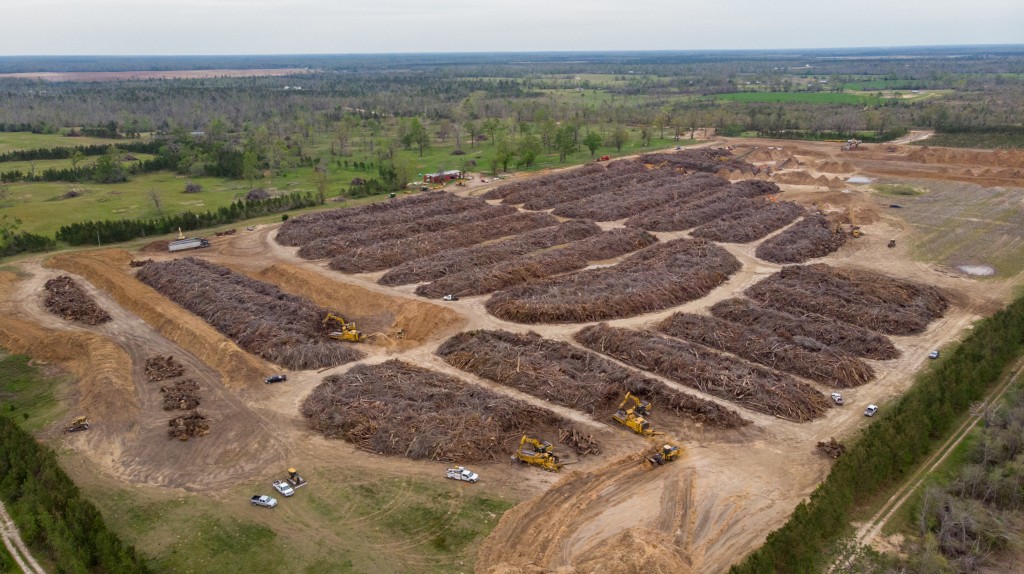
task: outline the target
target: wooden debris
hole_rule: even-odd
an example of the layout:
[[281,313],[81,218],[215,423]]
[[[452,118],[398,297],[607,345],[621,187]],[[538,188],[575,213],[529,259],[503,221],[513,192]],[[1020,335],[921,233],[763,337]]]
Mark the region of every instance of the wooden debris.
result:
[[810,259],[825,256],[839,249],[847,241],[847,234],[838,229],[823,215],[815,214],[808,216],[787,230],[763,242],[755,251],[756,256],[764,260],[777,263],[802,263]]
[[574,428],[567,429],[565,428],[559,428],[559,441],[564,444],[573,448],[578,455],[595,455],[600,454],[600,446],[591,434],[585,434]]
[[93,298],[69,276],[63,275],[46,281],[44,285],[47,295],[45,301],[45,306],[50,312],[70,321],[77,321],[92,326],[102,324],[111,320],[111,316],[97,304]]
[[184,366],[175,360],[173,356],[154,356],[146,359],[144,370],[148,381],[154,382],[177,377],[184,375],[185,370]]
[[840,443],[833,437],[828,441],[820,441],[816,444],[819,451],[833,459],[838,459],[841,455],[845,453],[846,448],[844,444]]
[[182,441],[187,441],[193,437],[209,435],[210,426],[207,421],[207,417],[195,409],[186,414],[174,418],[169,421],[168,437],[172,438],[176,438]]
[[161,386],[160,391],[163,395],[163,410],[189,410],[194,409],[200,405],[200,398],[198,393],[199,387],[198,383],[191,379],[187,379],[175,383],[169,386]]

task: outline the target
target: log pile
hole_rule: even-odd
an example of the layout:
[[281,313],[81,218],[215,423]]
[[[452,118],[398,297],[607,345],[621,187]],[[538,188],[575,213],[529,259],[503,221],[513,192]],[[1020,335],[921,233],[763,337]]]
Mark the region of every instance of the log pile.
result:
[[942,316],[949,305],[947,298],[936,288],[867,271],[839,269],[822,264],[786,267],[746,290],[746,294],[766,307],[794,314],[814,313],[890,335],[910,335],[922,333],[930,322]]
[[93,326],[105,323],[111,320],[111,316],[97,304],[91,296],[69,276],[63,275],[46,281],[44,285],[46,291],[45,306],[52,313],[70,321],[76,321]]
[[734,428],[747,424],[736,412],[709,401],[676,391],[661,382],[638,374],[598,355],[578,348],[567,343],[548,340],[535,333],[519,334],[502,331],[471,331],[455,335],[439,347],[436,353],[457,368],[554,403],[585,412],[597,420],[604,421],[608,419],[628,392],[653,403],[656,409],[655,424],[660,413],[670,413],[718,428]]
[[488,311],[505,320],[526,323],[559,322],[585,322],[621,318],[664,309],[702,297],[742,267],[736,258],[719,246],[702,239],[679,239],[644,249],[611,267],[587,270],[564,276],[554,277],[515,287],[496,293],[486,304]]
[[155,382],[178,377],[183,375],[185,371],[184,366],[175,360],[173,356],[157,356],[147,358],[145,362],[144,369],[146,377],[149,382]]
[[330,438],[341,438],[368,452],[455,463],[505,461],[517,447],[522,434],[554,437],[559,428],[572,429],[572,425],[552,412],[515,400],[449,376],[396,360],[390,360],[376,365],[357,365],[345,373],[328,377],[304,400],[301,410],[312,428]]
[[176,438],[182,441],[187,441],[193,437],[208,435],[210,428],[206,416],[202,414],[197,410],[193,410],[186,414],[174,418],[169,421],[168,437],[172,438]]
[[814,388],[787,375],[758,366],[747,364],[711,351],[692,343],[647,332],[611,327],[604,323],[583,329],[575,335],[575,339],[586,347],[608,355],[633,366],[664,376],[684,385],[755,411],[797,422],[810,421],[823,415],[830,407],[828,399]]
[[817,444],[817,449],[827,456],[833,459],[838,459],[841,455],[845,453],[846,447],[841,443],[839,443],[834,437],[827,441],[819,441]]
[[565,203],[585,200],[592,197],[627,188],[637,188],[660,181],[672,173],[666,170],[647,170],[637,163],[628,161],[629,168],[612,170],[586,179],[580,179],[564,184],[532,189],[528,195],[524,194],[507,198],[503,203],[522,203],[523,209],[538,210],[546,210]]
[[780,337],[811,349],[827,346],[855,356],[880,360],[896,359],[900,353],[889,338],[864,328],[812,313],[791,314],[765,307],[745,298],[734,298],[721,301],[711,307],[711,313],[717,317],[754,328],[767,330]]
[[587,218],[599,221],[610,221],[622,219],[659,207],[667,203],[692,198],[706,190],[720,187],[729,184],[726,180],[715,175],[701,173],[692,175],[685,175],[669,170],[651,170],[652,173],[662,175],[657,180],[641,185],[633,185],[579,200],[560,204],[552,210],[553,214],[560,217]]
[[378,283],[391,286],[432,281],[445,276],[476,269],[491,267],[499,263],[534,251],[580,240],[601,233],[600,227],[590,221],[569,221],[558,225],[527,232],[507,240],[445,251],[429,256],[410,261],[393,268],[383,275]]
[[810,259],[825,256],[839,249],[847,241],[847,235],[842,230],[837,231],[827,218],[819,213],[808,216],[789,229],[767,240],[757,247],[755,254],[758,258],[775,263],[802,263]]
[[765,209],[765,201],[761,196],[780,190],[772,183],[753,180],[748,180],[726,186],[710,188],[693,196],[670,202],[656,208],[634,215],[626,220],[626,225],[652,231],[680,231],[712,223],[735,214],[746,216]]
[[724,215],[713,221],[700,226],[691,233],[692,236],[720,242],[747,243],[757,240],[793,222],[805,212],[804,208],[792,202],[780,202],[776,203],[760,200],[750,200],[760,204],[752,209]]
[[874,378],[874,370],[861,360],[826,346],[815,349],[811,349],[775,335],[767,330],[743,325],[715,317],[685,313],[677,313],[664,320],[657,329],[668,335],[732,354],[767,367],[801,376],[837,388],[858,387]]
[[644,163],[659,166],[667,166],[677,169],[713,173],[717,173],[723,170],[755,173],[756,166],[745,161],[737,160],[731,150],[723,148],[697,148],[668,153],[657,153],[645,154],[640,157],[640,161]]
[[274,285],[254,280],[224,267],[190,257],[170,261],[152,263],[140,269],[137,278],[184,308],[201,317],[245,350],[279,365],[298,370],[329,367],[360,359],[364,355],[349,344],[328,339],[328,329],[320,324],[328,311],[303,298],[284,293]]
[[176,382],[172,385],[161,386],[160,391],[163,395],[163,410],[191,410],[196,408],[200,405],[199,389],[199,385],[196,381],[189,379]]
[[479,295],[559,274],[583,269],[590,262],[608,260],[654,244],[658,241],[653,235],[641,230],[617,228],[571,243],[565,247],[511,258],[491,266],[472,269],[442,277],[428,284],[417,287],[416,294],[426,297],[437,298],[449,293],[461,296]]
[[562,428],[559,431],[559,441],[573,449],[580,456],[600,454],[600,447],[596,440],[592,434],[585,434],[574,428],[570,429]]
[[351,273],[380,271],[414,259],[431,255],[447,250],[476,244],[558,224],[560,220],[546,213],[524,213],[520,212],[483,221],[455,226],[443,232],[419,235],[407,238],[387,241],[371,246],[346,250],[331,260],[329,266],[336,271]]

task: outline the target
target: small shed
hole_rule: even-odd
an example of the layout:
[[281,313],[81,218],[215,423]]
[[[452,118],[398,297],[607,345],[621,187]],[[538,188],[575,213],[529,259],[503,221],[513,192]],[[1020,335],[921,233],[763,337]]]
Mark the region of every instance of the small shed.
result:
[[425,174],[423,181],[429,183],[443,183],[449,181],[463,178],[463,172],[460,170],[449,170],[441,172]]

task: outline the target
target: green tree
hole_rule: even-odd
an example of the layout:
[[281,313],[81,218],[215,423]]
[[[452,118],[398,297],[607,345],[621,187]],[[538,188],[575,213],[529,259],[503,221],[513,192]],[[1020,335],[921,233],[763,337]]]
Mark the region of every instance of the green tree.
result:
[[518,148],[519,164],[528,168],[533,166],[537,158],[543,150],[541,142],[537,135],[529,134],[521,137],[519,141]]
[[583,143],[589,150],[593,158],[596,153],[602,144],[602,137],[596,132],[589,132],[585,138],[584,137]]
[[314,168],[313,177],[313,181],[317,190],[318,202],[322,205],[326,203],[326,194],[328,186],[328,171],[326,165],[321,163]]
[[252,189],[256,178],[258,174],[258,163],[256,154],[251,151],[246,151],[243,155],[243,176],[248,182],[248,187]]
[[622,147],[629,141],[629,134],[625,127],[621,125],[617,125],[611,135],[610,140],[611,145],[615,147],[617,151],[621,152]]
[[480,125],[476,121],[468,120],[464,123],[463,128],[470,137],[471,145],[471,149],[475,148],[475,142],[477,137],[480,133]]
[[502,167],[502,171],[508,171],[508,165],[512,158],[515,157],[515,150],[512,144],[506,135],[502,134],[496,139],[496,144],[495,158]]
[[107,153],[99,157],[93,169],[93,177],[96,182],[101,183],[115,183],[127,181],[127,173],[121,165],[116,148],[111,146]]
[[568,155],[572,154],[576,149],[576,143],[574,137],[574,131],[572,125],[565,125],[557,131],[555,138],[555,148],[559,155],[559,161],[564,162]]
[[409,127],[409,138],[418,148],[421,158],[425,149],[429,148],[431,139],[426,129],[419,120],[418,118],[414,117],[411,121]]

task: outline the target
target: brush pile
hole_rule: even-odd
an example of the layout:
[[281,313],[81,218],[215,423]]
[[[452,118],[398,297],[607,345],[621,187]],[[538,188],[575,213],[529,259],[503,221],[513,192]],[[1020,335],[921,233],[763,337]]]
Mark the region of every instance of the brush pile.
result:
[[304,401],[301,410],[312,428],[330,438],[341,438],[364,450],[375,453],[449,462],[483,462],[504,461],[517,448],[521,435],[554,436],[559,428],[571,428],[568,423],[551,412],[495,393],[449,376],[396,360],[373,365],[357,365],[346,373],[327,377]]
[[864,384],[874,377],[874,370],[861,360],[823,345],[818,348],[812,349],[775,335],[769,331],[736,323],[715,317],[685,313],[676,313],[658,325],[658,330],[668,335],[729,353],[774,369],[789,372],[837,388],[855,387]]
[[817,449],[827,456],[833,459],[838,459],[841,455],[845,453],[846,447],[841,443],[839,443],[834,437],[827,441],[819,441],[817,444]]
[[783,202],[775,203],[758,200],[748,200],[760,204],[750,210],[745,210],[722,216],[715,220],[699,227],[692,232],[692,236],[720,242],[747,243],[760,239],[774,231],[788,225],[805,213],[804,208],[792,202]]
[[417,286],[416,294],[426,297],[437,298],[449,293],[464,296],[484,294],[558,274],[583,269],[590,262],[607,260],[654,244],[658,239],[645,231],[617,228],[572,243],[565,247],[511,258],[491,266],[472,269],[442,277],[429,284]]
[[138,268],[153,262],[153,259],[136,260],[134,259],[129,262],[129,266],[133,268]]
[[837,250],[846,242],[847,234],[837,229],[821,213],[808,216],[792,227],[758,246],[755,253],[758,258],[775,263],[801,263],[810,259],[825,256]]
[[564,276],[550,278],[511,288],[495,294],[486,304],[488,311],[502,319],[524,323],[563,322],[585,322],[621,318],[664,309],[702,297],[742,267],[740,263],[723,248],[705,240],[697,239],[679,239],[644,249],[611,267],[587,270]]
[[557,205],[552,212],[555,216],[574,218],[587,218],[599,221],[612,221],[626,218],[651,209],[657,208],[668,203],[693,198],[703,191],[728,185],[728,181],[715,175],[702,173],[691,175],[685,175],[669,170],[649,170],[660,177],[651,182],[627,186],[597,195]]
[[173,356],[154,356],[146,359],[144,369],[146,377],[149,382],[155,382],[167,379],[175,378],[183,375],[185,371],[184,365],[174,360]]
[[168,386],[161,386],[160,391],[163,395],[163,410],[189,410],[197,408],[200,404],[199,389],[199,384],[193,380],[189,379],[185,379]]
[[600,233],[602,229],[592,222],[584,221],[569,221],[559,225],[531,231],[510,239],[487,244],[445,251],[410,261],[393,268],[383,275],[377,283],[393,286],[435,280],[442,277],[480,268],[489,268],[499,263],[534,251],[580,240]]
[[783,339],[812,350],[827,346],[851,355],[880,360],[895,359],[900,354],[889,338],[864,328],[812,313],[791,314],[765,307],[745,298],[734,298],[721,301],[711,307],[711,313],[716,317],[753,328],[766,330]]
[[641,155],[640,162],[657,166],[666,166],[691,172],[695,171],[713,173],[717,173],[723,170],[755,173],[756,166],[745,161],[736,159],[732,151],[724,148],[700,148],[696,149],[688,149],[671,153],[656,153]]
[[659,414],[667,412],[719,428],[733,428],[748,424],[738,414],[715,403],[673,390],[657,380],[644,377],[609,360],[566,343],[548,340],[535,333],[517,334],[504,331],[471,331],[455,335],[440,346],[435,353],[457,368],[554,403],[582,411],[601,421],[608,419],[628,392],[655,404]]
[[192,437],[208,435],[210,429],[207,417],[195,409],[186,414],[174,418],[169,421],[169,425],[168,434],[171,439],[176,438],[182,441],[187,441]]
[[754,180],[747,180],[720,187],[712,187],[690,197],[670,202],[656,208],[634,215],[626,220],[626,225],[653,231],[680,231],[717,222],[719,219],[739,214],[743,217],[749,216],[765,208],[766,203],[762,197],[771,193],[778,193],[779,189],[773,183]]
[[947,298],[936,288],[867,271],[837,269],[824,264],[786,267],[746,290],[746,294],[766,307],[794,314],[814,313],[890,335],[910,335],[922,333],[930,322],[942,316],[949,305]]
[[611,327],[604,323],[583,329],[574,336],[577,341],[587,347],[636,367],[671,379],[681,384],[724,399],[755,411],[798,422],[810,421],[823,415],[830,406],[828,400],[814,388],[791,377],[765,368],[744,363],[681,340],[660,336],[654,333]]
[[455,226],[443,232],[418,235],[412,237],[387,241],[367,247],[347,249],[331,260],[329,266],[336,271],[351,273],[379,271],[409,261],[459,247],[464,247],[492,240],[558,224],[559,220],[549,214],[543,213],[514,213],[487,220]]
[[279,365],[298,370],[335,366],[362,358],[362,353],[348,345],[327,338],[328,329],[320,324],[328,311],[300,297],[284,293],[274,285],[254,280],[223,267],[195,258],[189,257],[165,262],[152,263],[140,269],[137,278],[184,308],[201,317],[245,350]]
[[70,321],[76,321],[93,326],[107,322],[111,320],[111,316],[97,304],[89,294],[83,289],[69,276],[63,275],[46,281],[44,287],[47,292],[45,303],[46,308],[52,313]]
[[614,163],[607,168],[598,164],[590,164],[578,169],[563,171],[501,186],[490,191],[482,196],[486,199],[501,199],[504,204],[512,205],[521,204],[525,209],[536,210],[549,209],[558,204],[607,192],[621,187],[658,179],[662,175],[648,172],[640,163],[623,161]]

